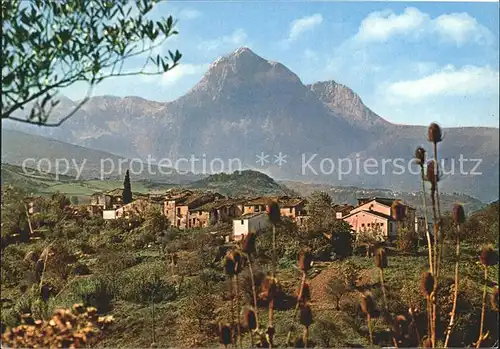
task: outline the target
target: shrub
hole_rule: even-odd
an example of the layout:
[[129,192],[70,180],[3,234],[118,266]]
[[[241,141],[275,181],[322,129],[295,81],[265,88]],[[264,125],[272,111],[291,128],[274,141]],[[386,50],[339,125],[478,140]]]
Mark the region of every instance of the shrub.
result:
[[74,283],[71,288],[72,292],[76,297],[76,302],[81,302],[86,306],[95,307],[99,313],[105,313],[111,310],[115,292],[114,288],[109,281],[103,278],[85,278]]
[[148,245],[149,244],[156,241],[156,237],[155,236],[152,232],[143,230],[139,230],[141,231],[131,231],[125,234],[124,242],[129,246],[135,249],[141,249]]
[[332,278],[328,281],[326,286],[326,290],[328,294],[335,302],[336,310],[340,310],[340,302],[343,296],[348,293],[356,289],[356,283],[360,270],[354,263],[348,261],[339,265],[338,273],[332,276]]
[[120,298],[124,300],[139,303],[146,303],[151,302],[152,298],[156,302],[175,299],[177,295],[176,290],[174,285],[163,279],[159,276],[165,274],[166,266],[162,263],[142,263],[142,264],[130,269],[119,278],[117,282],[117,289]]
[[15,245],[9,245],[2,251],[1,256],[1,281],[2,285],[9,286],[14,286],[19,284],[29,267],[29,264],[23,260],[25,255],[24,251]]
[[74,275],[79,275],[77,276],[87,275],[91,274],[90,268],[87,265],[80,262],[78,262],[73,266],[72,273]]
[[416,252],[418,247],[418,240],[417,235],[413,232],[405,228],[399,230],[397,236],[397,246],[399,251],[409,253]]
[[96,265],[104,274],[109,275],[116,275],[122,271],[133,266],[137,264],[137,260],[132,254],[128,252],[114,251],[101,250],[98,256]]
[[338,320],[327,317],[323,317],[317,320],[316,320],[312,327],[311,332],[311,336],[317,344],[321,347],[326,348],[339,347],[342,343],[341,339],[344,339],[345,336],[338,326]]

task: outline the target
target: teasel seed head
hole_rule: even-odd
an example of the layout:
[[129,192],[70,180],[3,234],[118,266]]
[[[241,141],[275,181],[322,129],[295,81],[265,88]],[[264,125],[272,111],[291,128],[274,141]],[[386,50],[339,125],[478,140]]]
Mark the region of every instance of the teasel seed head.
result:
[[232,276],[236,273],[234,273],[235,267],[235,262],[232,255],[231,251],[229,251],[226,255],[225,259],[224,264],[225,271],[227,275]]
[[278,289],[278,283],[277,279],[272,277],[273,276],[268,276],[263,280],[262,285],[262,289],[261,296],[265,299],[270,302],[270,301],[274,300],[277,295]]
[[434,143],[438,143],[442,141],[442,132],[440,126],[436,123],[431,123],[429,127],[428,128],[428,141]]
[[438,175],[436,179],[436,164],[435,160],[432,159],[427,162],[426,169],[426,178],[431,184],[436,185],[440,178],[439,177],[439,172],[438,170]]
[[406,208],[404,204],[399,200],[395,200],[392,205],[392,218],[397,221],[400,221],[404,219],[406,214]]
[[35,267],[35,272],[38,277],[40,277],[43,272],[44,266],[44,261],[41,259],[40,259],[36,262]]
[[279,204],[275,201],[271,201],[268,205],[267,213],[270,221],[272,224],[276,224],[280,222],[281,216]]
[[402,340],[408,333],[408,322],[405,316],[403,315],[397,315],[394,321],[394,332],[396,336],[397,339]]
[[480,258],[481,263],[485,266],[492,266],[497,264],[498,262],[498,253],[493,247],[488,245],[489,246],[484,246],[481,251]]
[[242,270],[244,265],[244,258],[240,252],[241,251],[235,250],[228,251],[226,255],[225,262],[225,270],[227,275],[231,276],[239,274]]
[[375,254],[374,258],[376,267],[382,269],[386,268],[388,264],[386,250],[383,248],[378,248]]
[[311,265],[312,261],[312,256],[311,252],[309,248],[303,248],[299,251],[298,260],[298,266],[303,272],[307,272],[309,269]]
[[230,344],[232,340],[232,330],[231,326],[227,325],[228,324],[223,325],[219,324],[219,342],[225,346]]
[[453,220],[455,224],[456,225],[463,224],[465,221],[465,214],[463,206],[459,203],[456,203],[453,207],[452,212]]
[[424,148],[422,147],[417,147],[416,151],[415,152],[415,157],[417,164],[421,166],[422,167],[425,163],[425,154],[426,152]]
[[361,298],[360,303],[362,311],[364,313],[373,317],[375,315],[376,309],[375,303],[370,293],[366,293],[361,296]]
[[244,313],[245,326],[250,330],[252,331],[256,329],[257,327],[257,321],[256,314],[253,308],[247,308]]
[[[305,281],[302,291],[302,295],[300,299],[299,298],[299,302],[304,303],[305,303],[311,300],[311,293],[309,284],[306,282]],[[296,291],[296,297],[298,298],[300,291],[300,285],[299,287]]]
[[242,242],[242,251],[247,254],[251,255],[256,253],[256,234],[252,232],[249,232],[245,237]]
[[309,304],[305,303],[307,304],[302,304],[300,308],[300,322],[303,326],[308,327],[313,323],[313,316],[312,311]]
[[493,291],[490,297],[490,301],[492,309],[497,312],[499,311],[499,290],[498,286],[496,286]]
[[424,272],[421,277],[420,284],[420,289],[422,294],[426,297],[430,297],[434,287],[434,279],[433,275],[429,272]]

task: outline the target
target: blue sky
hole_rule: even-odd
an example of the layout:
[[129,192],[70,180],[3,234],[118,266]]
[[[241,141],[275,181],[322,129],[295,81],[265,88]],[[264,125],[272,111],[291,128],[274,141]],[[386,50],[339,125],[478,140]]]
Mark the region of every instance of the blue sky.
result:
[[[304,84],[322,80],[333,80],[351,87],[372,110],[391,122],[409,124],[426,124],[436,120],[444,126],[499,126],[499,26],[498,3],[348,2],[315,2],[251,1],[229,2],[197,1],[171,1],[156,5],[152,17],[173,15],[178,21],[179,35],[168,39],[156,52],[179,49],[183,54],[180,66],[163,76],[119,78],[106,81],[96,88],[94,95],[108,94],[122,96],[134,95],[157,101],[170,101],[184,94],[199,81],[212,61],[242,46],[250,47],[257,54],[267,59],[281,62],[297,74]],[[64,92],[73,99],[80,99],[84,92],[80,85]],[[143,61],[136,60],[128,63],[127,69],[141,68]]]

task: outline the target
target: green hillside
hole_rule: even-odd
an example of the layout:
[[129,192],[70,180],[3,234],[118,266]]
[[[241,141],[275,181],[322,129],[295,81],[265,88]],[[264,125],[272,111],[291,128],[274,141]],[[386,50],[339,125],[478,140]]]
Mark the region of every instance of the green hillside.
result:
[[[77,180],[73,177],[67,176],[60,176],[57,180],[54,174],[37,172],[34,174],[29,174],[36,171],[30,168],[26,173],[20,166],[6,164],[2,164],[0,170],[0,175],[1,185],[11,185],[23,189],[25,192],[40,195],[51,194],[56,192],[60,192],[67,195],[83,197],[91,195],[96,192],[112,190],[123,186],[123,180]],[[144,193],[160,191],[165,191],[173,186],[172,185],[161,183],[153,183],[146,180],[132,181],[132,191],[137,192]]]
[[[26,159],[31,159],[24,165],[36,168],[39,163],[42,169],[55,173],[57,161],[60,165],[58,173],[75,177],[81,172],[79,179],[85,180],[98,179],[115,179],[122,180],[126,171],[132,162],[124,158],[110,153],[75,145],[49,138],[8,129],[2,129],[2,163],[21,166]],[[186,183],[200,179],[201,176],[191,174],[181,175],[172,170],[172,174],[167,174],[167,167],[161,173],[156,165],[149,165],[150,171],[147,164],[143,163],[144,170],[139,174],[135,175],[138,180],[149,180],[160,183]],[[140,168],[139,162],[133,161],[132,168],[137,174]]]
[[282,195],[297,196],[297,193],[283,185],[279,184],[273,179],[265,174],[257,171],[247,170],[242,171],[236,171],[230,174],[223,173],[211,175],[198,181],[192,183],[186,186],[187,188],[212,190],[223,194],[235,197],[255,196],[264,195]]

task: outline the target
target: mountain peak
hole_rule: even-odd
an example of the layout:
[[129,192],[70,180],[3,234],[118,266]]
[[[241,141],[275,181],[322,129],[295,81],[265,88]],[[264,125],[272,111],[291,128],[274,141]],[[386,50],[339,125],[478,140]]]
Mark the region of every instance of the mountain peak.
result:
[[231,94],[236,87],[253,88],[267,86],[276,86],[282,83],[302,84],[297,75],[280,63],[269,61],[255,53],[249,47],[240,47],[229,54],[218,58],[211,64],[207,72],[202,79],[190,92],[201,91],[210,92],[214,100],[224,92]]
[[244,46],[237,49],[230,54],[235,56],[246,55],[252,55],[256,56],[260,58],[260,57],[253,52],[249,47]]
[[364,128],[368,128],[388,124],[386,120],[382,118],[366,107],[360,97],[353,90],[346,86],[338,83],[332,80],[321,81],[307,86],[313,93],[335,113],[342,116],[350,123]]

